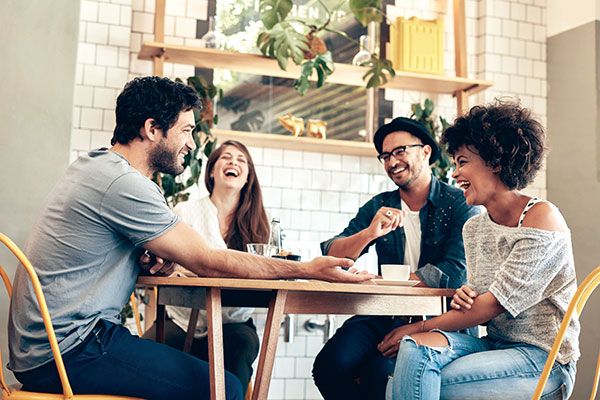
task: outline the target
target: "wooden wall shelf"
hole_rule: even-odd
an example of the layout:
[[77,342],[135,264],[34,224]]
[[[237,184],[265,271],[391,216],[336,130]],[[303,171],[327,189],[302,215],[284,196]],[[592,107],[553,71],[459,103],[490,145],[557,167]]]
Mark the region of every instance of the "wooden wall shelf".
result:
[[[152,60],[156,57],[164,56],[164,61],[173,63],[193,65],[197,67],[212,69],[218,68],[257,75],[273,76],[282,78],[297,79],[300,75],[300,68],[290,62],[287,71],[281,70],[275,60],[259,55],[239,53],[206,48],[202,48],[168,44],[157,42],[148,42],[143,45],[138,57],[145,60]],[[493,84],[488,81],[454,77],[412,73],[397,71],[396,77],[389,81],[383,88],[405,89],[433,93],[453,94],[460,92],[470,95],[489,88]],[[355,86],[364,86],[363,76],[368,68],[339,63],[335,63],[335,72],[327,78],[327,82],[331,83]]]
[[288,135],[235,131],[213,128],[211,131],[217,138],[219,143],[223,143],[226,140],[230,139],[239,141],[248,146],[286,149],[290,150],[307,151],[326,153],[352,155],[374,157],[377,155],[376,151],[372,143],[330,139],[325,140],[308,137],[295,137]]

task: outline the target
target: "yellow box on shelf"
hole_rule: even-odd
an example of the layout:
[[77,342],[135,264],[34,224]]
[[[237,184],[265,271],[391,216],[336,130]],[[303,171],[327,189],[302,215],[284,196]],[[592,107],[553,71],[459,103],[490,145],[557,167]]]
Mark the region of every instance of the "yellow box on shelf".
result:
[[421,20],[415,17],[408,18],[398,17],[393,25],[390,26],[390,58],[396,70],[403,71],[444,75],[444,67],[443,34],[444,33],[443,22],[441,18],[434,20]]

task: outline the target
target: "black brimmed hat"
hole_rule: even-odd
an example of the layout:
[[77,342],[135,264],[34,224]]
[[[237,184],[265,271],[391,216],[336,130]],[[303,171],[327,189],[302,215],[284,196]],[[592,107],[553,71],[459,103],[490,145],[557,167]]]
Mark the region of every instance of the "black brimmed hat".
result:
[[373,141],[376,149],[379,154],[382,152],[382,145],[385,137],[391,133],[401,131],[406,131],[420,139],[425,144],[430,146],[432,150],[429,162],[432,165],[439,157],[440,153],[440,149],[437,143],[433,138],[425,126],[417,121],[406,117],[397,117],[390,122],[382,126],[375,132]]

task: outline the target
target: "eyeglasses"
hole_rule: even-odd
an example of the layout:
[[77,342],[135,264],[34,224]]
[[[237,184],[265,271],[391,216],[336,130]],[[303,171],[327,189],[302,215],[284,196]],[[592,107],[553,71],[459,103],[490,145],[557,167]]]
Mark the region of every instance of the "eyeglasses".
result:
[[410,145],[405,145],[399,146],[395,148],[390,152],[384,152],[380,153],[377,157],[380,162],[384,164],[389,161],[392,156],[397,159],[403,158],[406,154],[408,148],[417,147],[424,147],[424,144],[412,144]]

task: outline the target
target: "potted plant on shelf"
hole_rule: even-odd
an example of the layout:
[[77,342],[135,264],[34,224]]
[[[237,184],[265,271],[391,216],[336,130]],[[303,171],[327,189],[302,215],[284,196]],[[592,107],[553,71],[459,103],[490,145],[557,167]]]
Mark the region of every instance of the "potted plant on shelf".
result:
[[[319,26],[298,18],[291,18],[289,14],[292,9],[292,0],[260,0],[259,5],[260,16],[266,30],[259,34],[257,40],[257,46],[264,55],[276,59],[281,69],[286,70],[289,59],[301,67],[301,76],[295,81],[294,86],[300,94],[304,95],[310,86],[309,78],[313,73],[317,74],[316,87],[322,87],[327,77],[332,74],[335,68],[331,54],[323,40],[318,36],[326,32],[335,33],[351,41],[357,42],[345,33],[331,27],[333,13],[342,6],[343,2],[329,10],[322,1],[318,2],[325,10],[327,17]],[[380,58],[379,54],[372,53],[370,59],[361,65],[369,68],[363,77],[366,81],[366,87],[371,88],[380,86],[386,83],[389,77],[394,77],[395,73],[391,61]],[[360,23],[365,27],[371,22],[379,22],[383,21],[382,0],[350,0],[349,4],[351,12]]]
[[[411,104],[411,109],[412,113],[410,117],[422,123],[429,131],[434,139],[439,143],[442,134],[449,125],[446,119],[441,116],[436,118],[433,112],[434,110],[434,105],[433,101],[429,99],[425,99],[423,105],[416,103]],[[449,175],[452,165],[452,164],[449,156],[444,147],[440,146],[440,157],[432,166],[432,171],[435,176],[442,181],[447,183],[451,183],[452,179]]]

